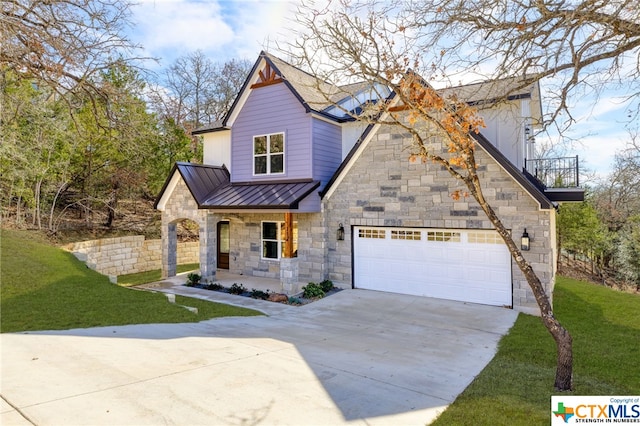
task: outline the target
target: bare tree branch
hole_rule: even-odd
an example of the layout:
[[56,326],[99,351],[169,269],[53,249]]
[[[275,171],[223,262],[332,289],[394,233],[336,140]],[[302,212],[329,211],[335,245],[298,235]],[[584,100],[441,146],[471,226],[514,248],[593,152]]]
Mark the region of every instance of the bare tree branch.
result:
[[109,69],[115,61],[126,62],[131,67],[136,59],[132,54],[138,47],[122,34],[129,21],[131,4],[126,0],[17,0],[2,2],[0,17],[0,67],[11,70],[26,79],[32,79],[40,85],[47,85],[73,107],[73,95],[79,94],[87,97],[95,103],[99,99],[105,100],[109,95],[99,83],[101,74]]
[[[426,45],[427,37],[418,32],[423,26],[414,22],[411,31],[402,11],[386,3],[369,3],[364,6],[345,0],[333,9],[316,10],[312,5],[302,7],[297,20],[307,31],[289,46],[289,54],[295,61],[316,76],[313,89],[323,94],[325,100],[355,120],[395,127],[397,131],[411,135],[413,143],[409,148],[409,161],[434,162],[445,169],[456,180],[464,184],[466,191],[454,190],[451,195],[454,200],[471,194],[503,240],[513,259],[527,281],[538,304],[543,322],[556,342],[558,351],[555,389],[572,390],[572,337],[555,317],[549,297],[540,279],[513,239],[511,234],[484,194],[476,162],[474,136],[484,124],[474,108],[451,92],[438,92],[427,81],[439,71],[441,57],[425,67],[424,52],[434,48]],[[536,79],[523,73],[513,84],[498,83],[491,87],[491,104],[504,99],[513,92],[497,93],[493,90],[502,87],[518,90],[531,85]],[[380,96],[384,92],[376,87],[388,87],[393,95],[388,97],[376,96],[357,109],[345,107],[344,99],[351,97],[356,105],[363,86]],[[361,86],[344,84],[357,79]]]

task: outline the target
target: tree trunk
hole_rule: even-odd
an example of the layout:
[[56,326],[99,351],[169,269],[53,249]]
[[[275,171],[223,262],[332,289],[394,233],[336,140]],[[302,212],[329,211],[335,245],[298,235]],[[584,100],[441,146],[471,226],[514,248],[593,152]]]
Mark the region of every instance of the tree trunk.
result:
[[115,218],[115,214],[117,206],[117,198],[115,190],[113,190],[109,200],[107,202],[107,212],[108,214],[105,226],[110,229],[112,228],[113,222]]
[[570,334],[555,317],[553,311],[550,300],[540,280],[531,266],[524,257],[512,237],[510,232],[504,225],[484,197],[477,174],[472,174],[471,179],[465,182],[476,200],[503,239],[516,263],[526,279],[533,293],[540,310],[542,322],[555,340],[557,349],[557,363],[554,387],[556,391],[569,391],[573,389],[573,378],[572,367],[573,363],[572,338]]
[[51,232],[57,232],[57,227],[54,228],[54,221],[55,209],[57,202],[58,199],[60,195],[67,187],[67,182],[64,182],[58,189],[53,199],[50,211],[48,225],[48,230]]
[[117,175],[112,176],[111,188],[111,192],[107,205],[108,215],[106,223],[106,227],[110,229],[112,227],[116,212],[118,201],[118,192],[120,185]]
[[19,195],[16,204],[16,223],[21,225],[22,221],[21,214],[22,216],[21,209],[22,199],[22,195]]
[[558,391],[569,391],[573,389],[573,380],[572,366],[573,362],[572,343],[572,337],[569,332],[565,329],[555,317],[548,297],[539,279],[526,260],[520,254],[521,262],[516,261],[533,291],[541,311],[541,318],[545,326],[556,342],[557,354],[557,361],[554,388]]
[[42,229],[41,224],[41,216],[40,212],[41,206],[40,207],[41,201],[41,189],[43,178],[40,178],[36,183],[34,191],[35,204],[34,208],[33,225],[37,225],[38,230]]

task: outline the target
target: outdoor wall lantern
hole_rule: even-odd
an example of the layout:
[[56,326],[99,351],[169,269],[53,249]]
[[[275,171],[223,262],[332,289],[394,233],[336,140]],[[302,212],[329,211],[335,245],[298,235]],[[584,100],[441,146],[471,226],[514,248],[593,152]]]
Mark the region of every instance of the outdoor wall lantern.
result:
[[339,223],[339,226],[337,232],[337,240],[339,241],[343,241],[344,239],[344,237],[345,231],[342,223]]
[[526,228],[525,228],[521,238],[521,250],[524,251],[529,251],[530,249],[530,238],[528,233],[527,232]]

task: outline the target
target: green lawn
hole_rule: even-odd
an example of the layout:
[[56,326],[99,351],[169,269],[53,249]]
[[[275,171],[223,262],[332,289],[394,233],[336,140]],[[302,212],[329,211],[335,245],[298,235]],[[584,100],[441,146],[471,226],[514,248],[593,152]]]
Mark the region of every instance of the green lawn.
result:
[[[2,230],[0,236],[0,309],[1,315],[0,332],[9,332],[33,330],[52,330],[113,325],[160,323],[195,322],[217,317],[261,315],[257,311],[190,298],[176,296],[176,304],[170,304],[163,294],[129,289],[111,284],[106,277],[88,268],[71,254],[48,244],[36,235],[30,232]],[[198,315],[176,305],[181,304],[198,308]]]
[[[574,350],[574,395],[640,395],[640,295],[619,292],[600,286],[560,277],[557,281],[554,298],[555,314],[573,336]],[[555,343],[538,317],[520,314],[510,333],[501,340],[497,355],[473,382],[433,424],[438,426],[461,425],[550,425],[550,397],[558,394],[553,391],[555,368]]]
[[[70,254],[33,239],[32,234],[3,230],[1,236],[1,332],[32,330],[57,329],[124,324],[199,321],[218,316],[259,314],[254,311],[192,299],[177,297],[177,303],[198,307],[198,315],[168,303],[163,295],[133,290],[110,284],[106,277],[88,269]],[[556,315],[574,337],[574,395],[638,395],[640,391],[640,295],[623,293],[599,286],[559,277],[554,298]],[[550,397],[554,394],[555,344],[538,317],[520,314],[511,332],[500,341],[497,355],[472,383],[441,416],[434,424],[438,426],[463,425],[550,425]]]
[[[162,280],[161,279],[161,270],[153,270],[144,272],[128,274],[118,276],[117,281],[118,285],[125,286],[133,286]],[[199,263],[194,263],[192,264],[187,264],[177,265],[177,273],[181,273],[199,269]]]

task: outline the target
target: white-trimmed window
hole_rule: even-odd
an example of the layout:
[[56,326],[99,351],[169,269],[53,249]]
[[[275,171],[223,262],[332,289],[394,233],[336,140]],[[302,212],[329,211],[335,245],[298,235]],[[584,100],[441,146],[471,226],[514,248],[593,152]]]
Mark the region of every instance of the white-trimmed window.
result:
[[276,133],[272,134],[253,136],[253,153],[254,175],[284,174],[284,156],[285,148],[284,133]]
[[[278,260],[283,256],[285,241],[285,229],[284,222],[273,222],[263,221],[261,229],[261,244],[262,250],[261,257],[264,259],[269,259]],[[298,243],[298,233],[297,222],[293,221],[293,249],[294,257],[297,257]]]

